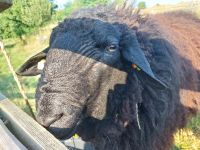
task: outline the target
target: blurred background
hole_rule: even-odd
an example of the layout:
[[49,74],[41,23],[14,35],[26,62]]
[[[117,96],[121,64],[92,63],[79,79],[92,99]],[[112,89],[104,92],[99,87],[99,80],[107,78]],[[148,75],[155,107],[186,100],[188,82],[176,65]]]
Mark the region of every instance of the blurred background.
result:
[[[0,39],[4,42],[6,51],[9,55],[15,70],[26,60],[31,56],[48,46],[49,37],[53,27],[54,27],[61,21],[65,18],[69,17],[71,13],[81,8],[86,8],[95,6],[101,4],[112,4],[113,2],[122,5],[124,2],[124,0],[13,0],[13,6],[9,9],[1,13],[0,14]],[[137,9],[141,9],[143,14],[152,14],[175,11],[186,11],[192,13],[200,19],[200,0],[139,0],[134,2],[134,5]],[[188,123],[188,127],[179,131],[175,134],[175,144],[173,150],[200,150],[200,114],[199,114]],[[9,70],[6,62],[1,52],[0,54],[0,92],[2,93],[29,114],[28,110],[25,105],[24,101],[23,101],[16,84]],[[37,84],[38,77],[21,77],[20,79],[23,86],[33,109],[35,111],[34,95]],[[128,2],[132,2],[134,1],[128,1]]]

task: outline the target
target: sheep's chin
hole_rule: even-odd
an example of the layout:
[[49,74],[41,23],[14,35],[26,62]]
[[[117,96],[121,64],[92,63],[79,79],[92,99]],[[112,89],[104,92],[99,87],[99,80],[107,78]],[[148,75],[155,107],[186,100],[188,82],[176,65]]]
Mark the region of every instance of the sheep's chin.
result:
[[47,128],[48,131],[53,134],[56,138],[61,139],[68,139],[70,138],[76,133],[77,123],[72,121],[72,118],[66,117],[67,116],[62,116],[60,119],[54,122],[48,127]]
[[52,125],[47,128],[50,133],[51,133],[57,138],[62,140],[71,138],[76,132],[76,127],[70,128],[66,128],[56,127]]

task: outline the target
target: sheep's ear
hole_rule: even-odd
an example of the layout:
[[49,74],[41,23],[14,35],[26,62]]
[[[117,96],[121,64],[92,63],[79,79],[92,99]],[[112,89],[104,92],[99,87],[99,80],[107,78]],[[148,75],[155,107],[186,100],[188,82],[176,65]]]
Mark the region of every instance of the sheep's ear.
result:
[[42,61],[46,59],[47,51],[48,53],[49,48],[47,48],[42,51],[33,56],[26,61],[16,72],[17,75],[24,76],[35,76],[40,74],[42,70],[42,67],[40,65]]
[[157,78],[155,76],[151,68],[149,63],[146,58],[144,53],[140,47],[139,42],[138,44],[137,38],[135,33],[132,33],[130,37],[129,35],[125,40],[124,38],[123,47],[124,48],[122,51],[123,58],[132,64],[132,67],[136,70],[137,74],[141,80],[145,82],[145,84],[152,84],[153,86],[161,89],[166,88],[166,85]]

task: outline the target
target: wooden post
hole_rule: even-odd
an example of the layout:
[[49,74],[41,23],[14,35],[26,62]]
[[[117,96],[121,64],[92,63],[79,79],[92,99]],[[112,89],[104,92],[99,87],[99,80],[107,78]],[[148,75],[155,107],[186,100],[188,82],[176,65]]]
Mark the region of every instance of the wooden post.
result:
[[66,150],[67,148],[58,140],[44,128],[37,123],[37,122],[16,106],[5,97],[1,94],[0,95],[0,113],[3,117],[4,119],[8,120],[9,124],[8,127],[12,132],[20,141],[27,149],[36,150],[41,150],[45,149],[52,150]]

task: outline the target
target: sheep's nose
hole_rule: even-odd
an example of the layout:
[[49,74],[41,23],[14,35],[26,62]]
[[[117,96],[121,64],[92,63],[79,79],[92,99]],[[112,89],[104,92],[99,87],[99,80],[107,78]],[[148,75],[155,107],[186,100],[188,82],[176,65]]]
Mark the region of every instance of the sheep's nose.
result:
[[58,117],[45,117],[37,116],[36,118],[37,122],[46,128],[47,128],[56,121],[60,118],[60,116]]

